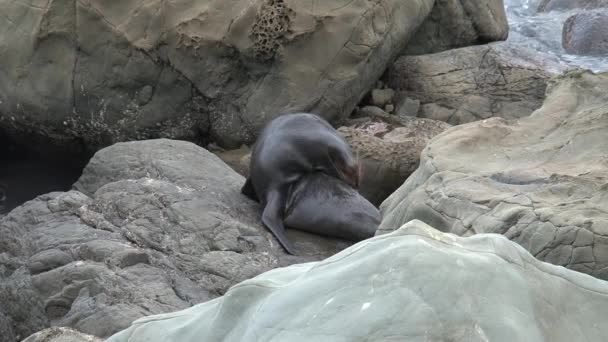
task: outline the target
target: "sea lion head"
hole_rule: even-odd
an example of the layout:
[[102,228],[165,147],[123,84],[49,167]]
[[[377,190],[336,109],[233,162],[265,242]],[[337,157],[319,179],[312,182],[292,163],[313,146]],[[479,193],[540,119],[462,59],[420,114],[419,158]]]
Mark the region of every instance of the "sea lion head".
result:
[[339,146],[337,147],[329,146],[329,157],[332,163],[334,170],[338,177],[357,190],[359,185],[360,170],[358,160],[353,155],[349,146],[345,143],[346,146]]

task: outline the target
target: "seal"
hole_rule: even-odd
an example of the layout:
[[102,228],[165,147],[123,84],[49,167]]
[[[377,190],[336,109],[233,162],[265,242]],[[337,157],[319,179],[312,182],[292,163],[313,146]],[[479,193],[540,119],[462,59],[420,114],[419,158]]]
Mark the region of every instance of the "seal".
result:
[[303,175],[314,172],[322,172],[332,177],[342,180],[354,188],[358,187],[358,166],[348,144],[327,121],[316,115],[307,113],[283,114],[268,123],[253,146],[250,164],[250,174],[241,190],[242,193],[252,199],[260,202],[263,208],[262,221],[288,253],[295,254],[295,249],[286,236],[283,221],[283,215],[288,195],[291,185],[297,182]]
[[304,176],[291,187],[288,197],[284,214],[284,223],[287,227],[312,233],[354,241],[359,241],[373,237],[381,221],[381,215],[378,209],[349,185],[340,180],[320,172],[315,172]]

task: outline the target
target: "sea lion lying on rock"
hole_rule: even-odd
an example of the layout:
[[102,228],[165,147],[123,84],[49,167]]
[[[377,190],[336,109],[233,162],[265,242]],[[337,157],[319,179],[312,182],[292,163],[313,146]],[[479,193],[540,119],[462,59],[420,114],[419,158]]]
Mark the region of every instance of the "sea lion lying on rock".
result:
[[288,253],[295,254],[295,249],[286,236],[283,220],[283,215],[290,188],[293,184],[299,181],[302,176],[314,172],[321,172],[341,180],[353,187],[358,187],[358,165],[348,144],[327,121],[317,115],[304,113],[282,115],[269,122],[262,131],[253,148],[250,165],[250,174],[242,188],[241,192],[250,198],[259,201],[263,207],[262,220],[264,224],[273,234]]

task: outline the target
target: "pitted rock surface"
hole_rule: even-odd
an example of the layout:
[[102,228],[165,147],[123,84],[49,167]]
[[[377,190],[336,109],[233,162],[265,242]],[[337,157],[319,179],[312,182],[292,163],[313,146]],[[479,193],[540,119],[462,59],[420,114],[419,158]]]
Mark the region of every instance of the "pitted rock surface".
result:
[[412,219],[419,219],[441,230],[465,236],[481,233],[499,233],[519,243],[539,259],[608,280],[608,150],[606,146],[608,135],[608,74],[595,74],[580,71],[568,73],[551,81],[546,100],[541,108],[528,117],[511,121],[495,118],[451,128],[432,141],[422,153],[420,167],[405,183],[382,204],[383,220],[377,234],[385,233]]

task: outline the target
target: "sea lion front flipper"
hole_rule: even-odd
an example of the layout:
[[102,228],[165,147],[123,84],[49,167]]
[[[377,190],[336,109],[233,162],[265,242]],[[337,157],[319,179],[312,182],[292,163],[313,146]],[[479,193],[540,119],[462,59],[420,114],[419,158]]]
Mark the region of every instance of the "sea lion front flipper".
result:
[[283,222],[283,212],[285,204],[285,199],[286,195],[285,192],[278,190],[273,190],[268,193],[267,198],[267,202],[262,215],[262,220],[264,224],[272,233],[287,252],[292,255],[296,255],[296,251],[292,243],[288,239],[285,233],[285,228]]
[[248,177],[245,183],[241,189],[241,193],[248,197],[249,198],[259,203],[259,199],[252,184],[251,180],[252,179]]

